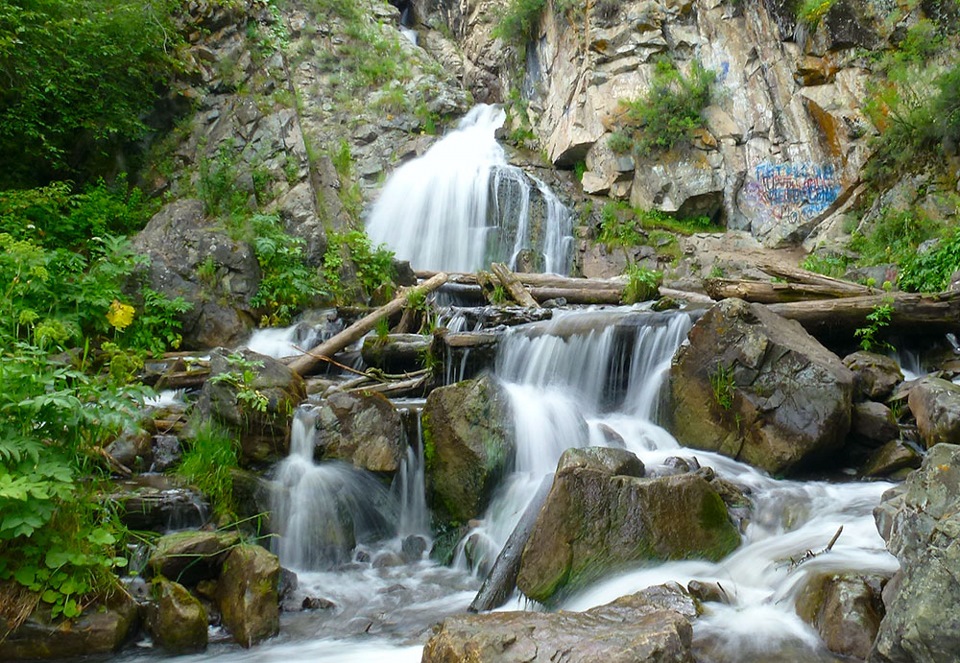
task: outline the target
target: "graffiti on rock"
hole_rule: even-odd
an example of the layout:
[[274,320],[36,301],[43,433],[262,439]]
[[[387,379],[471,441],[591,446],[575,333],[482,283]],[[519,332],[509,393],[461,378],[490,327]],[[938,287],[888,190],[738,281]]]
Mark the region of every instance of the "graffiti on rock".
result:
[[837,198],[841,189],[839,178],[832,164],[795,163],[784,163],[776,164],[765,162],[756,166],[752,178],[748,178],[741,192],[740,208],[750,216],[767,216],[782,222],[801,224],[814,218],[826,210]]

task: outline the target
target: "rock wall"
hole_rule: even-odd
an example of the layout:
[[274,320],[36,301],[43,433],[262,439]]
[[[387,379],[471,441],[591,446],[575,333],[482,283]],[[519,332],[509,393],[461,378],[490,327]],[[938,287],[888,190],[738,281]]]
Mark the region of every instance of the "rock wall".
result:
[[[548,5],[523,62],[511,62],[508,49],[492,38],[493,17],[502,12],[507,0],[463,0],[459,2],[420,2],[422,13],[436,22],[446,17],[463,43],[463,80],[476,98],[503,101],[520,96],[528,100],[532,126],[550,160],[560,168],[584,161],[583,192],[630,201],[635,206],[687,215],[707,214],[724,220],[728,228],[746,230],[771,248],[801,241],[854,193],[868,151],[866,144],[871,127],[861,110],[869,66],[862,49],[882,47],[894,28],[883,23],[889,9],[880,2],[839,2],[814,31],[797,24],[792,3],[692,2],[688,0],[634,0],[618,3],[587,3],[590,7],[559,15]],[[688,73],[696,60],[716,75],[712,104],[703,111],[707,126],[692,144],[644,159],[614,154],[607,142],[623,116],[622,100],[641,98],[649,91],[657,61],[664,57]]]

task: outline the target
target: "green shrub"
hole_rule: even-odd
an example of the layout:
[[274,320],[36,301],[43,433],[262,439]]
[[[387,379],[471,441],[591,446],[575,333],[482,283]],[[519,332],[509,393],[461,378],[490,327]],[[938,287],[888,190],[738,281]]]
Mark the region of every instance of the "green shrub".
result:
[[839,278],[845,274],[850,262],[849,258],[844,256],[828,254],[808,254],[800,264],[801,268],[827,276]]
[[355,272],[356,278],[364,296],[368,297],[381,286],[391,286],[396,275],[393,263],[393,253],[382,245],[374,247],[366,233],[361,230],[354,230],[343,233],[329,233],[328,238],[328,246],[323,258],[322,274],[327,287],[332,295],[339,300],[347,295],[347,288],[341,278],[345,267],[351,264]]
[[660,59],[656,65],[650,89],[645,97],[635,100],[622,100],[621,104],[625,108],[629,126],[634,128],[633,135],[634,148],[639,155],[645,156],[657,151],[667,151],[679,144],[690,139],[694,130],[703,127],[702,109],[711,103],[711,86],[716,76],[714,72],[707,70],[698,62],[693,62],[690,75],[685,77],[670,60]]
[[626,154],[631,152],[634,148],[634,141],[628,134],[623,131],[618,130],[610,134],[608,138],[608,145],[613,152],[617,154]]
[[858,263],[862,265],[872,265],[890,263],[900,264],[910,258],[921,243],[935,236],[937,225],[928,219],[920,209],[911,209],[898,211],[884,208],[874,223],[863,233],[854,235],[849,247],[860,254]]
[[192,433],[187,447],[176,470],[176,474],[188,482],[208,498],[215,513],[219,515],[232,515],[236,509],[233,497],[233,484],[231,470],[238,467],[237,443],[233,440],[228,432],[210,421],[194,421],[192,428]]
[[628,278],[621,300],[625,304],[630,304],[651,300],[659,295],[658,289],[662,282],[662,273],[640,265],[630,265],[624,273]]
[[922,254],[915,254],[909,257],[904,261],[898,277],[898,284],[901,289],[914,292],[939,292],[945,290],[949,284],[950,277],[955,271],[960,270],[960,228],[955,228],[941,241],[937,247]]
[[812,28],[816,28],[821,20],[827,15],[837,0],[804,0],[797,5],[796,15],[799,22]]
[[112,165],[111,154],[122,146],[130,146],[148,131],[144,121],[176,64],[172,56],[180,40],[170,18],[174,0],[13,0],[0,4],[0,78],[3,82],[0,97],[0,188],[40,186],[55,178],[84,176]]
[[534,30],[538,24],[547,0],[510,0],[503,12],[499,17],[493,34],[507,42],[520,47],[533,38]]

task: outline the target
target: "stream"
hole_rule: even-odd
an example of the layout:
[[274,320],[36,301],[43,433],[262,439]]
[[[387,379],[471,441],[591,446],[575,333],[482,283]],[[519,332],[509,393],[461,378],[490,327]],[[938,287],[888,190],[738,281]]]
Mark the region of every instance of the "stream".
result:
[[[583,610],[659,583],[698,580],[719,583],[730,603],[709,603],[694,627],[696,653],[700,661],[834,661],[814,630],[794,614],[795,601],[807,578],[824,571],[893,572],[898,567],[876,529],[871,511],[891,484],[884,482],[777,480],[730,458],[684,448],[659,424],[662,387],[673,355],[694,322],[694,313],[656,313],[636,306],[556,311],[553,320],[517,326],[503,332],[493,372],[506,389],[512,405],[517,446],[513,472],[503,480],[488,510],[459,544],[451,567],[437,565],[427,554],[433,539],[424,493],[422,442],[413,434],[400,472],[389,490],[368,474],[336,462],[313,462],[314,408],[308,401],[296,411],[289,457],[271,473],[279,485],[273,511],[279,534],[272,543],[284,566],[298,573],[299,585],[290,601],[321,600],[321,608],[282,613],[281,635],[247,652],[222,640],[200,655],[176,657],[178,662],[418,661],[433,624],[468,607],[491,564],[545,476],[553,472],[563,451],[571,447],[618,446],[635,453],[651,472],[670,472],[678,463],[706,467],[748,491],[751,508],[740,549],[718,563],[691,561],[644,564],[598,581],[562,603],[565,610]],[[545,271],[567,272],[570,260],[570,216],[546,188],[509,167],[492,134],[504,119],[498,108],[479,107],[423,157],[401,167],[386,186],[367,223],[370,234],[422,269],[473,270],[494,258],[514,265],[528,251]],[[290,343],[290,331],[263,330],[249,343],[261,353],[281,355]],[[162,660],[167,656],[144,643],[113,660],[134,663]],[[797,565],[792,560],[824,548],[841,525],[844,531],[830,551]],[[415,400],[396,403],[416,423],[423,402]],[[503,609],[540,609],[517,595]],[[541,209],[537,224],[527,224],[533,206]]]

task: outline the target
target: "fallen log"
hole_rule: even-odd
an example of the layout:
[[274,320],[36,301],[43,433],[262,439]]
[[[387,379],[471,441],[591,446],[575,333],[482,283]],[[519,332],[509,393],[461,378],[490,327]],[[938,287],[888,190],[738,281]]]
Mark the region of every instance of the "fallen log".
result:
[[542,303],[549,300],[564,299],[568,304],[599,305],[605,304],[618,306],[621,302],[623,286],[618,289],[566,288],[550,287],[532,287],[529,292],[536,300]]
[[505,290],[513,300],[522,306],[533,308],[539,308],[539,304],[526,289],[515,274],[513,274],[503,263],[492,263],[491,269]]
[[535,495],[527,507],[497,558],[491,570],[473,601],[468,608],[468,612],[479,612],[486,611],[502,606],[509,598],[515,588],[520,566],[522,553],[553,483],[553,474],[544,477]]
[[893,331],[908,331],[914,334],[956,332],[960,331],[960,292],[947,292],[938,294],[893,293],[889,294],[826,300],[781,303],[768,305],[769,309],[786,318],[796,320],[809,332],[814,335],[831,334],[849,334],[867,324],[867,316],[878,307],[890,304],[893,308],[890,321],[886,328]]
[[843,296],[861,296],[883,294],[880,290],[849,281],[823,275],[807,270],[787,266],[765,263],[758,266],[760,270],[775,277],[786,279],[788,282],[833,288],[837,291],[851,293]]
[[[570,277],[553,274],[525,273],[513,273],[522,285],[529,287],[611,289],[620,290],[624,287],[624,283],[618,280],[590,279],[575,277]],[[479,283],[476,273],[456,273],[448,275],[448,282],[466,285],[475,285]],[[428,271],[418,271],[417,275],[421,278],[428,278],[436,274],[436,272]]]
[[796,283],[780,283],[759,281],[716,278],[708,278],[703,281],[704,289],[713,299],[718,300],[734,297],[750,302],[769,304],[800,301],[862,296],[868,293],[864,290],[853,291],[829,285]]
[[322,357],[331,357],[358,340],[375,327],[379,320],[386,318],[402,310],[407,305],[408,297],[415,292],[425,295],[435,290],[445,283],[448,278],[447,274],[441,272],[416,287],[406,289],[397,295],[392,301],[370,313],[342,331],[329,339],[311,349],[308,353],[294,359],[288,366],[301,375],[308,375],[323,361]]

